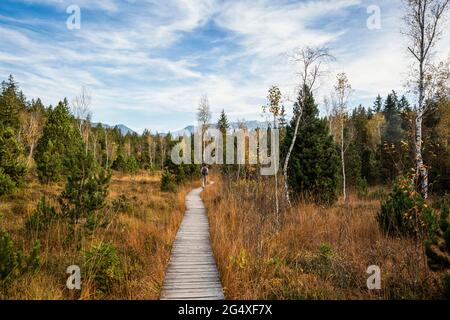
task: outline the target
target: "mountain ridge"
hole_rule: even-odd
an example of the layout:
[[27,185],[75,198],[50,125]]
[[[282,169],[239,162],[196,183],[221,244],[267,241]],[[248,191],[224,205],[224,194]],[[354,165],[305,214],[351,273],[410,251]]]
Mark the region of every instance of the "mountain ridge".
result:
[[103,123],[99,122],[97,123],[92,123],[92,126],[95,127],[99,125],[105,129],[111,129],[118,128],[120,131],[122,135],[133,134],[137,133],[136,132],[125,125],[124,124],[110,125]]
[[[267,122],[263,121],[254,120],[250,120],[248,121],[244,121],[245,127],[250,130],[254,130],[258,128],[263,129],[267,129],[268,125]],[[189,125],[183,128],[172,132],[170,130],[169,132],[173,137],[177,137],[185,135],[190,135],[194,133],[197,127],[193,125]],[[231,132],[237,129],[238,129],[242,122],[233,122],[229,123],[230,126],[229,131]],[[210,127],[215,128],[217,128],[217,123],[212,123],[214,124],[210,124]]]

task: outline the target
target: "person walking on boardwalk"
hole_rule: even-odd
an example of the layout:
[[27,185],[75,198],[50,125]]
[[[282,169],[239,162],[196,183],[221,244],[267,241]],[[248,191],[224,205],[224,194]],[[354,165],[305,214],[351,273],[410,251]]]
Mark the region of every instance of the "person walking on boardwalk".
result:
[[202,181],[202,187],[205,188],[207,186],[208,182],[209,169],[208,168],[206,164],[203,164],[201,169]]

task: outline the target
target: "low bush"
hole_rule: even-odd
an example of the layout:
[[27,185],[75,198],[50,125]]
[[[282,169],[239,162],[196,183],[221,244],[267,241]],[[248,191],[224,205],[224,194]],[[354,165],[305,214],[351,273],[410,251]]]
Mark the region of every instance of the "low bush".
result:
[[23,151],[21,145],[16,138],[14,130],[9,127],[4,127],[0,125],[0,196],[11,193],[16,189],[14,188],[23,186],[27,172],[27,167],[23,160],[22,151]]
[[175,181],[177,185],[180,185],[190,179],[199,178],[200,178],[200,166],[195,164],[184,164],[176,165],[172,162],[171,161],[167,161],[166,166],[167,170],[174,176]]
[[[427,257],[429,268],[435,271],[450,271],[450,233],[449,210],[447,206],[442,206],[439,222],[439,229],[433,234],[430,237],[425,243],[425,250]],[[450,300],[450,273],[447,273],[444,277],[442,282],[443,286],[443,297]]]
[[36,242],[28,254],[20,250],[15,248],[14,244],[8,232],[0,231],[0,289],[5,289],[11,281],[15,280],[27,273],[35,270],[39,267],[39,263],[40,241]]
[[78,225],[79,220],[85,218],[91,221],[95,220],[93,216],[105,207],[110,183],[111,173],[99,167],[92,154],[87,154],[81,149],[77,155],[71,159],[71,169],[68,174],[67,181],[65,188],[58,199],[61,207],[62,215],[68,219],[72,226]]
[[358,197],[364,199],[368,197],[369,193],[367,180],[364,178],[358,177],[356,183],[357,193]]
[[161,191],[166,192],[176,192],[177,187],[176,186],[176,181],[173,174],[169,171],[167,170],[165,171],[164,171],[161,178],[161,182],[160,187]]
[[104,243],[102,244],[94,245],[90,250],[84,253],[84,269],[87,273],[88,281],[90,280],[94,283],[95,289],[102,293],[106,293],[110,292],[114,284],[122,279],[123,273],[120,261],[115,248],[111,243]]
[[412,179],[405,177],[398,177],[394,183],[393,190],[382,204],[381,209],[377,216],[377,220],[382,231],[389,235],[396,235],[420,238],[424,237],[435,232],[437,228],[437,221],[433,210],[428,205],[421,195],[416,191],[416,187]]
[[136,159],[132,156],[126,157],[121,154],[119,154],[119,155],[112,165],[112,169],[124,173],[137,173],[139,170],[139,164]]
[[1,196],[12,193],[15,189],[16,188],[16,184],[14,182],[10,177],[10,176],[4,173],[2,168],[0,168],[0,196]]
[[35,210],[31,216],[26,220],[25,225],[26,229],[30,231],[35,231],[40,232],[38,231],[46,230],[55,219],[57,219],[58,215],[54,207],[50,204],[44,195],[39,202]]
[[129,199],[123,194],[118,197],[118,198],[113,200],[112,203],[112,207],[113,211],[117,212],[128,213],[132,212],[133,206]]

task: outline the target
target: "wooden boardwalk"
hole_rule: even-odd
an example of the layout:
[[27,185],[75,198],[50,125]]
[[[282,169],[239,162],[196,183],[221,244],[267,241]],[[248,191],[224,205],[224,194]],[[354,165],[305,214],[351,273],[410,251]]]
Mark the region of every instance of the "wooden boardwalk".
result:
[[191,191],[186,198],[186,213],[177,234],[166,273],[160,300],[223,300],[224,296],[222,287],[216,265],[210,242],[208,220],[205,207],[200,197],[203,188],[199,188]]

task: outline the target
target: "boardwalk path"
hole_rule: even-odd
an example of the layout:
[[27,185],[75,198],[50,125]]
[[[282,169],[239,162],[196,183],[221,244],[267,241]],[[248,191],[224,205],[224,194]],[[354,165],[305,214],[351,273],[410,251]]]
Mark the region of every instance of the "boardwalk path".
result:
[[212,250],[210,242],[208,220],[205,207],[200,197],[203,188],[199,188],[191,191],[186,198],[186,213],[176,237],[169,264],[165,277],[164,283],[161,295],[161,300],[177,300],[188,299],[211,300],[219,300],[224,299],[223,291]]

